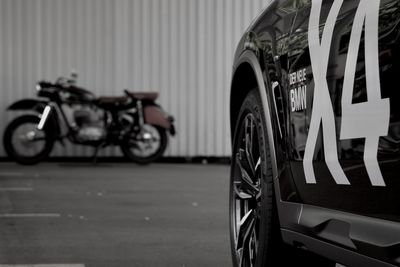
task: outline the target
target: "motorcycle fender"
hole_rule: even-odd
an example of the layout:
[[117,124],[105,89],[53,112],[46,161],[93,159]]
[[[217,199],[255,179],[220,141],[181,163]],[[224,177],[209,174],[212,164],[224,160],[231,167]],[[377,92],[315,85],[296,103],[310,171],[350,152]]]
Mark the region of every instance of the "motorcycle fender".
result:
[[159,107],[150,105],[151,106],[148,106],[144,107],[144,117],[145,123],[156,125],[166,129],[169,130],[173,127],[171,117],[164,112]]
[[[30,110],[42,115],[43,112],[48,103],[44,101],[42,101],[35,99],[24,99],[15,102],[8,107],[7,110],[17,111],[26,110]],[[51,127],[55,136],[60,136],[61,134],[61,130],[59,118],[58,113],[53,110],[50,114],[48,120],[45,127]]]
[[30,110],[35,111],[39,113],[42,113],[44,109],[47,104],[47,102],[34,99],[24,99],[17,101],[10,105],[7,109],[8,110],[14,110],[12,111],[19,110]]

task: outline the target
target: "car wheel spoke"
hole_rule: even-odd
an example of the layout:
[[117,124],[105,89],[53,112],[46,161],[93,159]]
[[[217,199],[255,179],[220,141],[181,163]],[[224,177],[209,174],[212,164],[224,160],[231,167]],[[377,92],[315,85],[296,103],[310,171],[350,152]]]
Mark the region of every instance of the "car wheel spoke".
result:
[[259,221],[259,217],[258,219],[255,215],[254,226],[252,227],[252,231],[250,237],[248,249],[249,258],[250,266],[254,266],[258,253],[258,238],[257,229]]
[[252,197],[252,195],[247,193],[242,190],[241,186],[242,182],[240,181],[235,181],[234,184],[234,189],[236,196],[240,199],[244,200],[251,199]]
[[251,244],[250,243],[252,234],[254,230],[255,224],[254,210],[251,210],[250,211],[246,213],[240,222],[238,231],[237,250],[239,258],[240,266],[246,266],[246,264],[245,259],[249,260],[250,258],[251,252],[249,249]]
[[241,186],[241,190],[246,193],[252,196],[252,197],[256,197],[259,193],[260,192],[259,185],[254,183],[254,178],[252,178],[242,163],[243,158],[241,157],[240,153],[238,153],[236,159],[237,164],[240,170],[241,175],[240,176]]
[[255,168],[256,176],[259,170],[260,170],[261,164],[261,157],[258,157],[257,163],[256,163]]
[[244,261],[243,248],[241,248],[237,250],[237,256],[239,260],[239,265],[240,267],[244,266]]

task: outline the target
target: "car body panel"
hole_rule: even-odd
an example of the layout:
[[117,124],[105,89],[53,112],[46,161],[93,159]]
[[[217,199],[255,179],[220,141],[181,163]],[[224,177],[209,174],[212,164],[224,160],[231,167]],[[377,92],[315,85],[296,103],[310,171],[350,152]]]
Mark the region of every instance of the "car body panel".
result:
[[[395,103],[400,94],[390,89],[398,69],[398,36],[400,28],[397,20],[389,22],[400,10],[398,1],[381,1],[379,32],[379,57],[381,69],[381,100],[390,99],[390,124],[387,136],[381,136],[378,151],[378,159],[385,181],[385,186],[376,186],[372,185],[363,161],[364,147],[363,137],[344,140],[340,140],[340,125],[342,120],[341,107],[341,98],[348,46],[353,21],[358,5],[358,1],[344,1],[337,18],[332,40],[336,40],[329,55],[329,63],[326,73],[329,92],[335,117],[335,131],[333,135],[337,141],[337,155],[340,165],[349,181],[349,185],[338,184],[327,167],[322,135],[323,131],[319,130],[314,155],[314,167],[317,183],[307,183],[304,172],[304,154],[313,110],[314,74],[310,57],[308,35],[310,8],[306,1],[302,1],[303,5],[300,9],[290,8],[288,3],[293,1],[274,1],[261,18],[253,24],[240,43],[236,57],[241,56],[244,51],[252,51],[258,60],[264,81],[268,85],[278,82],[280,87],[271,93],[271,86],[267,86],[267,96],[271,98],[270,111],[275,114],[274,107],[278,106],[284,113],[273,120],[281,127],[281,133],[273,133],[280,139],[276,143],[282,153],[281,158],[290,162],[289,171],[284,169],[289,166],[280,166],[280,172],[286,173],[287,179],[280,179],[283,200],[315,205],[373,216],[382,218],[389,214],[391,219],[400,211],[400,203],[394,201],[400,189],[400,182],[396,173],[400,152],[400,130],[398,121],[399,113]],[[290,91],[296,86],[290,83],[290,76],[299,71],[304,70],[307,77],[301,84],[307,87],[306,96],[307,107],[299,111],[291,111]],[[368,98],[365,83],[365,61],[362,48],[358,57],[353,103],[364,103]],[[334,0],[324,1],[321,11],[321,22],[327,17]],[[286,180],[294,178],[295,186],[291,183],[286,184]],[[276,99],[277,91],[282,99]],[[321,33],[325,26],[323,22]],[[279,101],[283,101],[279,107]]]
[[[345,117],[342,106],[343,98],[343,86],[346,74],[349,70],[346,64],[353,21],[357,8],[357,1],[345,1],[346,6],[341,9],[334,30],[327,72],[327,81],[331,103],[335,117],[336,133],[332,136],[337,139],[337,155],[340,165],[344,172],[349,184],[343,185],[337,183],[327,165],[326,147],[324,144],[323,131],[319,130],[319,135],[314,154],[314,167],[316,183],[312,184],[306,182],[303,162],[312,115],[311,103],[313,103],[314,80],[311,76],[305,84],[308,88],[306,99],[310,105],[304,110],[297,112],[289,112],[290,146],[290,160],[294,180],[303,203],[367,215],[382,218],[399,220],[400,204],[397,200],[397,194],[400,190],[400,184],[397,178],[398,162],[400,154],[398,148],[399,137],[398,118],[400,114],[396,108],[398,93],[391,88],[395,81],[396,74],[399,70],[398,43],[399,26],[397,18],[389,22],[384,18],[394,16],[390,12],[399,13],[399,1],[381,1],[379,29],[379,53],[381,92],[381,101],[390,100],[390,124],[386,131],[387,135],[380,136],[379,145],[376,151],[380,169],[385,185],[381,186],[372,185],[373,175],[368,174],[363,157],[365,153],[365,139],[361,134],[359,138],[340,140],[341,130]],[[289,73],[293,73],[300,69],[306,69],[310,76],[316,75],[312,68],[308,48],[307,36],[304,29],[308,26],[309,9],[305,8],[298,17],[300,21],[291,38],[289,61]],[[366,66],[364,52],[365,42],[361,40],[356,69],[352,105],[368,103],[368,94],[366,88]],[[366,131],[373,131],[373,127],[378,127],[376,121],[382,119],[373,117],[378,110],[371,112],[364,110],[357,120],[369,120],[372,129]],[[324,1],[328,9],[330,1]],[[361,124],[356,127],[362,127],[361,122],[354,121]],[[294,88],[289,86],[288,91]]]
[[[242,65],[250,63],[255,75],[265,111],[270,141],[274,172],[276,179],[275,189],[281,226],[287,234],[286,242],[294,244],[296,233],[301,240],[305,236],[316,242],[325,242],[333,248],[337,246],[367,257],[360,260],[377,259],[371,266],[380,266],[380,260],[394,265],[399,265],[398,245],[400,241],[400,204],[397,195],[400,190],[398,175],[400,157],[400,110],[397,104],[400,94],[396,88],[396,75],[400,69],[399,39],[400,33],[400,2],[396,0],[382,0],[369,4],[364,0],[281,0],[271,2],[259,18],[253,22],[240,41],[235,54],[233,82]],[[318,105],[327,115],[312,126],[313,109]],[[316,134],[315,147],[308,148],[307,161],[305,153],[311,127]],[[366,141],[374,139],[378,138],[375,151],[370,149],[366,152]],[[324,43],[315,36],[322,38],[328,48],[324,51],[315,49]],[[357,124],[372,131],[357,130]],[[361,107],[366,103],[359,113],[353,106]],[[238,91],[232,89],[232,100]],[[364,29],[358,37],[357,28]],[[343,259],[343,263],[351,263],[350,259]],[[313,178],[307,164],[312,166]],[[318,26],[309,28],[317,20]],[[372,8],[378,4],[379,10]],[[323,88],[326,92],[321,96]]]

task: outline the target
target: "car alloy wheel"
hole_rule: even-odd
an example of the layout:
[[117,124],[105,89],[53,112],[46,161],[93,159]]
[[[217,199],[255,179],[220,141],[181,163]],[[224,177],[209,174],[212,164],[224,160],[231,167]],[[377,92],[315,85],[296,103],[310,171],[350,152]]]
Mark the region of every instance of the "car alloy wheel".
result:
[[261,158],[259,150],[258,135],[258,131],[255,123],[255,119],[253,113],[248,113],[245,117],[240,126],[238,144],[236,152],[234,156],[233,182],[231,196],[231,213],[233,232],[235,239],[235,247],[237,259],[239,266],[255,266],[258,252],[260,232],[259,233],[261,214],[262,178],[261,165]]

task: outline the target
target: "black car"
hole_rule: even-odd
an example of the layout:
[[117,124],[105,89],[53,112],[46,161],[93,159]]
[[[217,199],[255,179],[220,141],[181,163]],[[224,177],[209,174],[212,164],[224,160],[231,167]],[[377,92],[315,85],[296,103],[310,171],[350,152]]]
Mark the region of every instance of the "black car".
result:
[[233,157],[232,161],[230,187],[230,213],[231,243],[234,266],[304,266],[334,266],[336,262],[348,266],[400,266],[400,89],[396,79],[400,72],[400,0],[274,0],[250,26],[239,43],[234,60],[230,108]]

